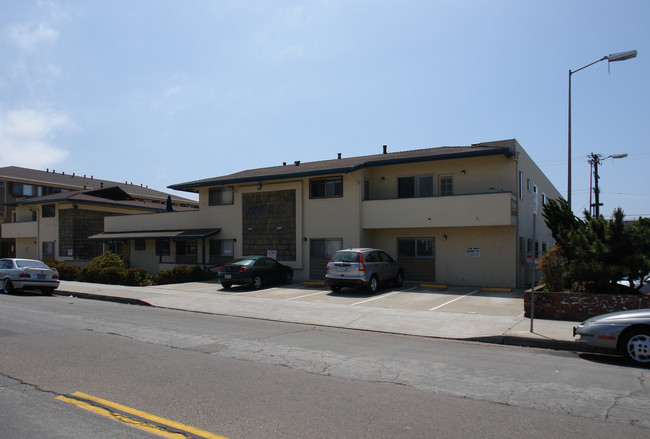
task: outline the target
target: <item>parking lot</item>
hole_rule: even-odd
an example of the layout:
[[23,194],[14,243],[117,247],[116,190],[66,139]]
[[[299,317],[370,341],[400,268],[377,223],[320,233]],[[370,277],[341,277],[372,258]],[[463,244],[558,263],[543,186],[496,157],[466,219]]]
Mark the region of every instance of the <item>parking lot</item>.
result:
[[429,288],[418,285],[405,284],[399,288],[386,287],[379,290],[374,296],[362,290],[346,288],[337,293],[331,292],[327,286],[313,286],[297,284],[267,287],[256,290],[241,285],[224,290],[217,282],[215,293],[234,296],[258,297],[268,299],[347,305],[352,307],[357,306],[365,306],[424,311],[432,311],[456,313],[468,313],[507,316],[523,316],[523,290],[505,291],[485,291],[480,288],[451,286],[444,289]]

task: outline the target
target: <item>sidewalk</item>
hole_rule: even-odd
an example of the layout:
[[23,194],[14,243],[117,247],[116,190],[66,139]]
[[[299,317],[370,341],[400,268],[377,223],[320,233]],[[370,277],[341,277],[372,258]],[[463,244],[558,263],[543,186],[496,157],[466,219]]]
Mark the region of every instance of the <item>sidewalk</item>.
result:
[[573,342],[572,329],[578,322],[534,319],[534,333],[530,332],[531,320],[522,316],[504,316],[433,311],[416,311],[403,309],[316,303],[293,300],[274,299],[214,293],[221,287],[215,282],[205,282],[139,287],[97,284],[67,281],[61,281],[59,288],[54,293],[58,295],[153,306],[163,308],[230,316],[351,329],[428,337],[575,351],[584,351],[590,349]]

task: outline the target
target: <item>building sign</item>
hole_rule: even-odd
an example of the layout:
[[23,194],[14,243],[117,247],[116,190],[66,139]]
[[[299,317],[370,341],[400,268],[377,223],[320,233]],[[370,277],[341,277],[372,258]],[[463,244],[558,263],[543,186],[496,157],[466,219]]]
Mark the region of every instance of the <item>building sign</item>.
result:
[[466,250],[466,254],[468,258],[480,258],[480,247],[467,247]]

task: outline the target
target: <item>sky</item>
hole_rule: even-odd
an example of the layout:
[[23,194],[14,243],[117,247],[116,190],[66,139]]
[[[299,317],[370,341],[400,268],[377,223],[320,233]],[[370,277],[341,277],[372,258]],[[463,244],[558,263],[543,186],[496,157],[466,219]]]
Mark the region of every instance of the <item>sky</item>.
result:
[[466,146],[476,143],[516,138],[564,197],[567,193],[568,73],[612,53],[637,50],[637,58],[613,63],[599,62],[572,75],[572,206],[577,215],[589,206],[591,176],[588,154],[629,154],[625,159],[605,159],[599,167],[602,211],[607,218],[619,206],[629,219],[650,214],[650,1],[644,0],[599,1],[555,0],[316,0],[312,1],[272,0],[56,0],[52,1],[0,0],[0,167],[12,165],[129,182],[195,199],[193,194],[168,190],[169,185],[287,163],[379,154],[385,144],[390,152],[442,146]]

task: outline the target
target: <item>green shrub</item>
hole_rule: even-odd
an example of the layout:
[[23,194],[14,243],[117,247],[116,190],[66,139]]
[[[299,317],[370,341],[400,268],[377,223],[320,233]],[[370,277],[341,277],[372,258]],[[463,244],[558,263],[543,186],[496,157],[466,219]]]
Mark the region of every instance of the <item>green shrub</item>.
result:
[[84,282],[99,283],[101,278],[101,269],[96,267],[90,266],[86,266],[81,269],[80,274],[78,280]]
[[92,259],[90,265],[91,267],[100,268],[116,267],[117,268],[125,269],[124,261],[122,259],[118,254],[109,251]]
[[99,271],[99,279],[100,283],[116,285],[120,285],[125,283],[126,274],[126,270],[120,267],[108,266],[110,267],[101,268]]
[[59,274],[61,280],[75,281],[79,279],[81,273],[81,269],[73,265],[69,264],[60,264],[54,267],[58,270]]
[[184,266],[176,266],[172,269],[163,270],[152,276],[153,283],[157,285],[179,283],[192,282],[199,281],[204,279],[204,274],[202,268],[198,266],[194,266],[191,268]]
[[133,286],[144,286],[149,285],[150,279],[148,273],[145,269],[130,268],[126,270],[125,280],[124,280],[126,285]]

